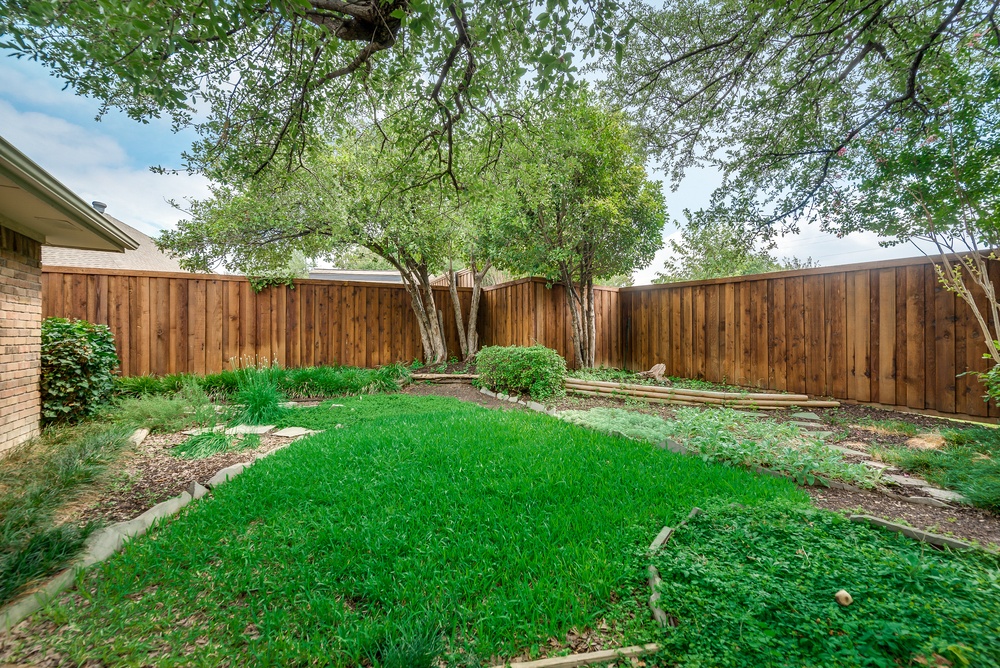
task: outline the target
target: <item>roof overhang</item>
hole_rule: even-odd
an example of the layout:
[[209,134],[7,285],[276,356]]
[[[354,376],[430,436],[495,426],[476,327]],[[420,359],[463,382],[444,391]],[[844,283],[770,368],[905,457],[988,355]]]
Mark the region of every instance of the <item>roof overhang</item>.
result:
[[0,136],[0,224],[46,245],[93,250],[121,252],[137,248],[139,244],[66,187]]

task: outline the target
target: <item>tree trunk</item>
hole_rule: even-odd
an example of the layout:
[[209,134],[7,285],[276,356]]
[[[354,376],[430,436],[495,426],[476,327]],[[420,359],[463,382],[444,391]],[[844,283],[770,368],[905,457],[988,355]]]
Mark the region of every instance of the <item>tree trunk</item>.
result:
[[469,310],[468,319],[463,319],[461,304],[457,288],[457,276],[453,269],[451,261],[449,261],[449,287],[464,362],[470,362],[478,351],[478,312],[481,299],[482,282],[492,263],[488,260],[482,269],[477,268],[477,263],[474,258],[470,260],[469,266],[473,276],[473,288]]
[[478,352],[478,314],[482,290],[482,283],[486,274],[492,266],[490,260],[486,262],[481,270],[477,270],[476,263],[474,260],[469,264],[473,274],[474,282],[470,305],[466,336],[468,343],[468,353],[466,357],[466,361],[470,361],[473,356]]
[[[594,330],[592,302],[586,294],[586,288],[588,284],[592,286],[592,279],[585,275],[578,285],[573,279],[572,273],[566,263],[562,261],[561,265],[566,292],[566,297],[571,316],[571,334],[577,366],[581,368],[591,368],[594,364],[594,348],[591,334]],[[585,268],[581,264],[581,270],[585,272]]]
[[440,314],[436,306],[426,265],[408,256],[399,258],[381,246],[372,244],[365,247],[389,262],[399,270],[404,285],[411,299],[411,305],[419,328],[425,364],[439,364],[447,361],[447,344]]
[[468,360],[470,356],[469,349],[469,345],[463,321],[461,305],[457,288],[457,277],[453,267],[453,262],[449,258],[448,282],[451,299],[454,312],[460,347],[463,359]]

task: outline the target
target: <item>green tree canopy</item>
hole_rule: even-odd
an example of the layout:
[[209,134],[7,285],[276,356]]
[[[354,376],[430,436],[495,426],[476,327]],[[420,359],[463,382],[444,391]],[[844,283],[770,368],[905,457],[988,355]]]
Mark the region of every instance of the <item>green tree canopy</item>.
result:
[[526,2],[439,0],[180,0],[9,0],[0,14],[0,46],[18,55],[40,60],[78,92],[98,98],[106,108],[118,107],[139,121],[167,114],[179,126],[195,125],[202,137],[188,156],[188,165],[222,181],[255,174],[274,162],[289,169],[300,165],[310,143],[323,143],[359,124],[400,116],[420,131],[413,135],[414,147],[439,154],[433,166],[436,173],[450,176],[458,121],[471,116],[476,123],[499,124],[507,117],[506,102],[528,87],[544,90],[571,79],[576,59],[622,46],[622,37],[613,27],[616,1],[592,3],[581,0],[530,0]]
[[[858,184],[844,157],[889,131],[914,144],[940,132],[962,108],[970,138],[980,137],[985,128],[995,126],[1000,87],[997,64],[1000,47],[996,0],[915,0],[788,2],[773,0],[676,0],[661,8],[633,5],[639,21],[619,67],[612,67],[609,89],[640,123],[646,140],[678,180],[692,165],[715,164],[726,177],[711,209],[742,208],[749,216],[747,224],[781,223],[793,228],[801,219],[822,219],[837,231],[846,220],[842,191]],[[879,230],[884,220],[873,221],[867,228]]]
[[778,258],[772,252],[775,247],[774,239],[767,231],[759,228],[732,224],[728,221],[712,220],[698,220],[704,216],[685,211],[687,223],[683,228],[679,239],[670,239],[669,243],[673,256],[665,262],[664,271],[657,274],[654,283],[665,283],[757,274],[783,270],[818,266],[809,258],[804,261],[794,258]]
[[640,149],[633,129],[622,116],[593,101],[586,92],[566,100],[550,111],[531,116],[523,131],[509,147],[501,171],[508,178],[503,211],[492,231],[501,242],[496,244],[497,265],[514,271],[545,276],[566,286],[577,358],[583,366],[593,366],[596,352],[596,333],[593,286],[596,279],[610,279],[647,265],[662,245],[662,232],[666,215],[661,184],[646,177],[644,152]]

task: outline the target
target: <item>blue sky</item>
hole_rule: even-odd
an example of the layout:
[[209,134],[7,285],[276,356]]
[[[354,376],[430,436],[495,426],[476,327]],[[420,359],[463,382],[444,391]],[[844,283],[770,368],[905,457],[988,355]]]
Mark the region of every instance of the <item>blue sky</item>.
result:
[[[108,213],[151,235],[172,226],[183,216],[166,201],[207,196],[207,181],[198,175],[160,175],[149,172],[149,166],[180,167],[182,152],[190,146],[194,134],[190,131],[174,134],[167,119],[140,124],[115,111],[95,122],[99,106],[96,101],[75,95],[37,63],[0,56],[0,134],[85,199],[107,202]],[[799,234],[779,239],[778,256],[812,257],[825,266],[918,255],[912,244],[883,250],[873,234],[859,234],[840,239],[808,226]],[[718,174],[710,170],[691,170],[677,192],[665,191],[669,212],[679,219],[684,208],[697,209],[706,205],[719,180]],[[649,283],[670,255],[667,243],[650,266],[635,272],[636,284]],[[679,233],[672,225],[664,230],[665,241]]]

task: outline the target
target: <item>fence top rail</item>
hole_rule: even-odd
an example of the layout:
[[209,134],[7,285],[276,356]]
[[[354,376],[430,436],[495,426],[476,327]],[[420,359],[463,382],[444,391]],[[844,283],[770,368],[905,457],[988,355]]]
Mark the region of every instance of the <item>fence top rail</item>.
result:
[[[702,286],[749,282],[772,279],[780,279],[860,271],[900,268],[940,263],[939,255],[893,259],[851,264],[780,271],[718,278],[624,287],[619,289],[623,292],[666,289],[682,287]],[[964,254],[956,254],[947,256],[954,262]]]
[[[138,270],[80,267],[68,267],[44,265],[41,273],[62,274],[93,275],[128,277],[139,277],[196,280],[236,282],[250,282],[246,276],[238,275],[196,273],[180,272],[165,272]],[[406,289],[402,283],[396,283],[369,281],[355,281],[331,279],[293,279],[293,285],[331,285]],[[432,286],[436,291],[447,290],[446,286]],[[472,288],[458,287],[459,292],[472,291]]]
[[[59,266],[51,265],[43,265],[42,272],[57,274],[96,275],[134,277],[245,282],[249,280],[246,276],[240,275],[196,273],[192,272],[165,272],[142,270]],[[402,283],[394,283],[370,281],[356,281],[333,279],[293,279],[294,285],[328,285],[365,286],[383,288],[389,287],[401,289],[406,289]],[[539,277],[527,277],[491,286],[483,286],[483,292],[529,283],[562,285],[558,282]],[[595,286],[595,290],[601,290],[617,292],[620,288],[612,286]],[[448,283],[431,285],[435,291],[448,290]],[[471,292],[473,288],[458,286],[459,292]]]
[[[563,285],[562,281],[556,280],[552,280],[542,277],[526,277],[490,286],[483,286],[482,290],[485,292],[527,283],[535,283],[554,286],[559,285]],[[595,291],[605,290],[604,291],[618,292],[620,288],[613,286],[606,286],[594,285]]]

